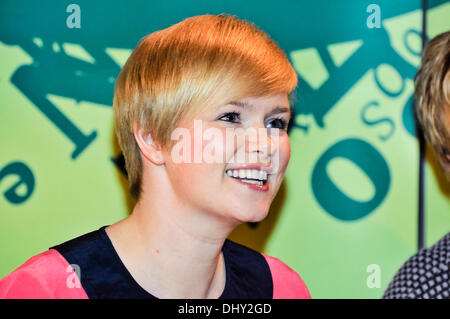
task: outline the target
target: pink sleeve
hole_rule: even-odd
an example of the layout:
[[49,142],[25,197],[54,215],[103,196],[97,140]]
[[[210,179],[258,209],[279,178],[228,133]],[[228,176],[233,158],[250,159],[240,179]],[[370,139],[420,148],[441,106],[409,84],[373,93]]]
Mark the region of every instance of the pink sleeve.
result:
[[5,277],[0,280],[0,298],[4,299],[84,299],[88,298],[74,270],[68,263],[65,258],[54,249],[50,249],[29,259],[21,266]]
[[280,260],[274,257],[263,254],[267,261],[272,274],[273,282],[273,299],[311,299],[308,289],[306,285],[300,276],[292,269],[285,264]]

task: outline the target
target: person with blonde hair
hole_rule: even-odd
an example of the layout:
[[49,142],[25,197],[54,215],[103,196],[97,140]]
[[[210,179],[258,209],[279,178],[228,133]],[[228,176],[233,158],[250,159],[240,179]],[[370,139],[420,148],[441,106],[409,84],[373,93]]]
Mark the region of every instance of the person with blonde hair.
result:
[[[424,133],[425,138],[431,145],[443,170],[450,181],[450,30],[435,37],[428,42],[424,50],[422,58],[422,65],[416,75],[415,80],[415,101],[417,117]],[[384,293],[383,298],[390,299],[431,299],[450,299],[450,231],[431,247],[422,249],[414,255],[400,268]]]
[[31,259],[0,281],[0,297],[7,298],[304,298],[311,298],[302,278],[279,259],[258,252],[226,238],[235,227],[246,222],[259,222],[265,218],[282,182],[290,157],[290,145],[287,131],[298,76],[285,54],[271,38],[252,23],[228,14],[212,15],[208,14],[189,18],[142,38],[117,77],[113,104],[116,132],[125,160],[131,193],[137,201],[132,213],[124,219],[53,247]]

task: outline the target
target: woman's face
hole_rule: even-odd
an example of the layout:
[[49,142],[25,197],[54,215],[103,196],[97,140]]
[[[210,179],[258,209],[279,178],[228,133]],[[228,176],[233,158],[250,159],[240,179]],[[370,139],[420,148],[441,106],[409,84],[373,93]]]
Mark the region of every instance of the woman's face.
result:
[[256,222],[265,218],[272,202],[279,189],[290,158],[290,144],[287,132],[287,127],[290,116],[289,102],[287,94],[253,98],[247,98],[228,105],[223,105],[215,109],[208,109],[195,116],[193,120],[182,120],[178,126],[181,135],[172,134],[176,146],[164,154],[166,161],[165,166],[174,192],[178,198],[190,208],[230,219],[234,222]]

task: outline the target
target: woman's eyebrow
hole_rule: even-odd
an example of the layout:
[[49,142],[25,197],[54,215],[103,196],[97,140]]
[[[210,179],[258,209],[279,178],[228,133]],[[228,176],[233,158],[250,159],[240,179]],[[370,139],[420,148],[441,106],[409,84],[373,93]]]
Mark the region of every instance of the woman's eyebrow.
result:
[[271,116],[279,113],[289,113],[290,115],[290,108],[286,107],[284,107],[276,106],[273,110],[268,113],[267,116]]
[[228,104],[233,105],[241,107],[251,106],[250,104],[246,102],[233,101]]
[[[269,116],[280,113],[290,113],[290,109],[291,108],[287,107],[276,106],[273,110],[268,113],[267,116]],[[241,107],[244,107],[249,106],[247,107],[251,107],[253,106],[246,102],[233,101],[228,104],[237,106]]]

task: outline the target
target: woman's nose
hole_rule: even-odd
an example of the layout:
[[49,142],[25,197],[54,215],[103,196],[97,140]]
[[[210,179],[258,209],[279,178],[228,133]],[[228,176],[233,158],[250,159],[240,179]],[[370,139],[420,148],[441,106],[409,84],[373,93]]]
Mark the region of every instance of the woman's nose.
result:
[[246,152],[249,154],[257,154],[261,160],[267,159],[269,162],[273,155],[276,151],[277,145],[277,140],[279,136],[278,130],[272,130],[267,128],[263,126],[255,126],[247,129],[245,134],[246,142]]

